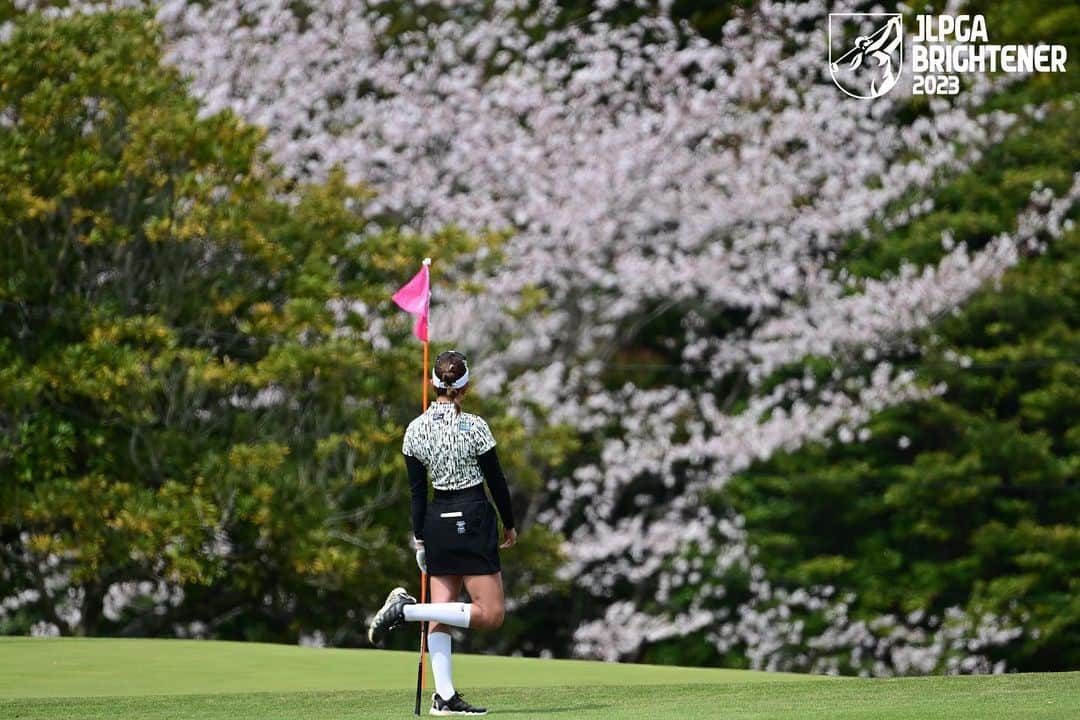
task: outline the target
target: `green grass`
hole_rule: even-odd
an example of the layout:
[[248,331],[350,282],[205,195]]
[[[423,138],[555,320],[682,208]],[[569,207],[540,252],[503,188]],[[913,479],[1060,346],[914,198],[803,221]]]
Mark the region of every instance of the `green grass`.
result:
[[[168,640],[0,638],[0,697],[127,696],[233,693],[386,690],[415,688],[418,653],[369,650],[323,649],[257,643]],[[813,676],[716,669],[513,658],[479,655],[454,655],[455,681],[466,687],[681,684],[823,680]]]
[[[242,720],[246,718],[317,719],[404,718],[411,715],[416,661],[414,653],[318,649],[263,644],[142,640],[106,640],[0,638],[0,718],[24,720],[99,719]],[[731,720],[866,718],[1072,718],[1080,704],[1080,673],[884,680],[836,679],[745,671],[472,656],[455,656],[455,682],[472,701],[488,705],[494,716],[509,718],[723,718]]]

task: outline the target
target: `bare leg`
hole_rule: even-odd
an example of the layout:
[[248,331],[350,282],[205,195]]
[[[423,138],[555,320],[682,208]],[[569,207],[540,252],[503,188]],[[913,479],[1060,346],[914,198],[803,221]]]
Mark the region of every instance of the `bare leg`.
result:
[[[456,602],[460,596],[462,585],[462,576],[430,576],[431,590],[430,603]],[[449,632],[448,626],[440,623],[430,622],[428,630],[429,634],[437,632]]]
[[501,572],[488,575],[463,576],[464,585],[472,602],[472,611],[470,623],[470,628],[489,629],[497,629],[502,625],[505,614],[503,584],[502,586]]

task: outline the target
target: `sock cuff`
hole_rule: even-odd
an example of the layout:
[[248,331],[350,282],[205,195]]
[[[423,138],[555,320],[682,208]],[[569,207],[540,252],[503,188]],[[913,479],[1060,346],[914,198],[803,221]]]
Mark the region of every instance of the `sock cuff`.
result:
[[458,627],[468,628],[471,620],[471,604],[456,602],[444,603],[411,604],[404,607],[404,616],[407,621],[427,621],[436,622]]

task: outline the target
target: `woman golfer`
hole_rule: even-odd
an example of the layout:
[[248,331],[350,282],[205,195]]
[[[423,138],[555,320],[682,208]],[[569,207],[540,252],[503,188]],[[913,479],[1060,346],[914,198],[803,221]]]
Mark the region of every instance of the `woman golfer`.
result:
[[[420,604],[400,586],[392,590],[368,629],[370,642],[380,646],[388,631],[407,621],[430,621],[428,640],[435,688],[430,715],[485,715],[487,709],[470,706],[453,687],[451,668],[451,638],[447,627],[497,629],[505,619],[499,548],[512,548],[517,538],[509,491],[495,451],[496,442],[486,422],[480,416],[461,411],[460,401],[466,392],[470,375],[464,355],[449,350],[436,357],[432,381],[436,390],[436,401],[408,425],[402,445],[411,489],[413,530],[418,566],[430,576],[432,602]],[[500,546],[495,513],[484,491],[485,478],[504,525],[503,538]],[[434,488],[434,502],[427,504],[427,478],[429,474]],[[463,585],[472,603],[458,602]]]

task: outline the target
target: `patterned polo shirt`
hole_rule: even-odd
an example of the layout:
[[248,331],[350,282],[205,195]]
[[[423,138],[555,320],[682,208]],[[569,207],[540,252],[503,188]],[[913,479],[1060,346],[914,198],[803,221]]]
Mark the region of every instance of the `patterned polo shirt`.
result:
[[463,411],[456,415],[453,402],[444,402],[433,401],[426,411],[409,423],[404,436],[402,452],[421,460],[427,468],[433,487],[438,490],[459,490],[483,483],[484,479],[476,458],[494,447],[496,442],[486,421],[477,415]]

